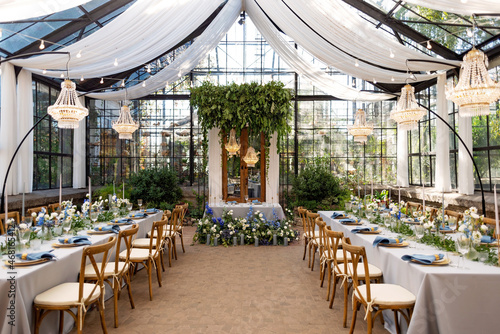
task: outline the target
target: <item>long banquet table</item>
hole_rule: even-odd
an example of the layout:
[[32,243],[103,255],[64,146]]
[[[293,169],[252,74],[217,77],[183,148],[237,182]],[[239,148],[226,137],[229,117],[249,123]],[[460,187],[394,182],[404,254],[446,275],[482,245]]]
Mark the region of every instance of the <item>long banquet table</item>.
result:
[[[382,269],[385,283],[399,284],[416,295],[416,302],[411,323],[407,330],[408,334],[425,333],[498,333],[500,329],[500,315],[499,311],[500,293],[500,268],[486,265],[480,263],[467,260],[464,269],[451,266],[425,266],[411,263],[401,260],[402,255],[415,253],[426,254],[444,253],[430,246],[419,244],[417,249],[411,248],[401,248],[375,247],[371,246],[377,235],[356,234],[349,232],[356,226],[346,226],[331,218],[333,211],[321,211],[320,214],[324,221],[334,230],[343,232],[345,236],[351,239],[352,244],[365,246],[368,261]],[[386,327],[390,332],[395,333],[393,313],[389,311],[384,311],[384,318],[386,322]],[[363,309],[358,316],[358,321],[362,321],[364,316]],[[386,230],[380,235],[387,235]],[[352,312],[351,306],[348,312]],[[405,324],[404,319],[400,323]]]
[[266,203],[260,204],[254,204],[241,203],[237,204],[224,204],[222,205],[218,204],[210,205],[211,209],[212,207],[214,217],[221,217],[224,210],[228,211],[233,209],[233,217],[246,217],[250,209],[251,205],[254,211],[254,212],[259,211],[265,215],[268,220],[274,220],[273,213],[273,209],[277,216],[281,220],[285,218],[285,216],[282,207],[278,203],[270,204]]
[[[53,254],[57,256],[57,261],[51,261],[47,263],[23,268],[17,268],[12,272],[4,265],[0,266],[0,333],[4,334],[11,333],[34,333],[34,322],[33,301],[36,295],[52,287],[65,282],[77,282],[81,263],[82,247],[54,249]],[[46,334],[58,333],[59,312],[51,312],[43,321],[39,333]],[[15,276],[16,287],[15,292],[15,326],[10,326],[7,307],[11,299],[8,295],[10,284],[8,280],[10,276]],[[161,219],[162,213],[160,212],[136,221],[139,225],[137,237],[144,237],[151,229],[153,222]],[[92,244],[104,243],[113,234],[91,235]],[[64,325],[64,332],[69,332],[73,327],[74,322],[71,316],[65,312]],[[106,298],[112,297],[112,291],[106,284]],[[127,229],[131,226],[121,226],[122,229]],[[114,248],[110,260],[114,259]],[[44,250],[51,249],[45,246]],[[113,312],[112,309],[104,312]]]

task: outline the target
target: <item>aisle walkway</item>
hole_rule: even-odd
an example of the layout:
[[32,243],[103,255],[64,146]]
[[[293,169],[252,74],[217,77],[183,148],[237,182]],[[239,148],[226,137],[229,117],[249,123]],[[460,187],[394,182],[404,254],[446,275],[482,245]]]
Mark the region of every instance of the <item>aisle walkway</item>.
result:
[[[186,254],[178,245],[179,257],[164,274],[163,287],[159,288],[154,278],[154,301],[149,301],[146,271],[140,271],[132,282],[133,294],[137,309],[131,310],[127,294],[123,292],[119,304],[120,326],[116,330],[113,326],[113,306],[111,298],[106,304],[106,320],[109,333],[273,333],[349,333],[348,329],[342,328],[342,301],[337,295],[333,311],[329,308],[326,299],[326,283],[324,288],[319,287],[318,262],[313,272],[308,269],[306,261],[302,261],[303,245],[296,244],[288,247],[276,247],[268,246],[208,247],[204,245],[190,245],[194,231],[194,227],[186,227]],[[87,315],[84,326],[84,333],[102,333],[97,312],[93,311]],[[363,320],[364,312],[359,313],[355,333],[366,333],[366,324]],[[373,333],[387,333],[378,320]]]

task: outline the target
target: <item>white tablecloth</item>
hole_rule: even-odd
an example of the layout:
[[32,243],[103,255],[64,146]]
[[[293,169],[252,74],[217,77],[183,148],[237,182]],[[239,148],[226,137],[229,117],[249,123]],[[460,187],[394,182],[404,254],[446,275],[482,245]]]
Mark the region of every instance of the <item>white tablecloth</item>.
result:
[[[224,210],[228,211],[233,209],[233,217],[246,217],[248,213],[250,208],[250,204],[244,204],[240,203],[233,205],[228,204],[222,205],[215,205],[209,206],[212,208],[214,217],[221,217]],[[275,220],[273,213],[273,208],[279,220],[281,220],[285,218],[282,207],[278,203],[272,204],[264,204],[257,205],[253,204],[252,205],[254,212],[259,211],[263,213],[268,220]]]
[[[53,249],[53,254],[57,255],[57,261],[52,261],[48,263],[24,268],[16,268],[13,273],[4,265],[0,266],[0,329],[1,334],[14,333],[32,333],[34,329],[33,301],[35,296],[59,284],[66,282],[77,282],[80,268],[83,247]],[[7,279],[11,276],[15,276],[16,287],[15,292],[15,327],[9,325],[7,315],[7,307],[11,299],[8,295],[10,285]],[[58,333],[59,312],[52,312],[43,319],[40,333]],[[163,213],[158,213],[137,221],[139,225],[138,237],[145,237],[147,232],[151,230],[153,222],[161,219]],[[90,238],[93,244],[104,243],[113,234],[93,235]],[[69,332],[73,327],[73,320],[71,316],[65,313],[65,332]],[[112,297],[112,290],[106,288],[106,298]],[[42,245],[44,249],[51,249],[50,244]],[[110,257],[114,259],[115,249]],[[123,230],[131,227],[121,226]],[[104,312],[113,312],[112,308]]]
[[[349,232],[356,226],[345,226],[330,218],[332,211],[319,212],[325,222],[334,230],[344,232],[345,236],[351,239],[352,244],[364,246],[367,253],[368,261],[382,269],[384,282],[401,285],[416,295],[416,303],[412,319],[407,333],[411,334],[422,333],[498,333],[500,329],[499,303],[500,299],[500,268],[466,260],[467,270],[449,266],[424,266],[403,261],[401,257],[406,254],[434,254],[443,252],[429,246],[418,244],[417,248],[399,248],[373,247],[372,244],[377,235],[368,235],[356,234]],[[386,321],[386,328],[395,333],[393,313],[385,310],[384,317]],[[358,321],[362,321],[364,316],[364,310],[358,316]],[[405,323],[404,319],[399,323]]]

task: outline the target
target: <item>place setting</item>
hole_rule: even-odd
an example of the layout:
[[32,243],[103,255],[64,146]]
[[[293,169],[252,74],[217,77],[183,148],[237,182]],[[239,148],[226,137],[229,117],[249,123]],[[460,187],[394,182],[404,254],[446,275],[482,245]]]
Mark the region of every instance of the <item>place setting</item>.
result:
[[380,236],[377,236],[373,242],[373,247],[381,246],[384,247],[393,247],[397,248],[408,247],[409,243],[402,238],[392,238]]
[[8,268],[15,267],[15,268],[22,267],[26,267],[34,265],[42,264],[47,262],[56,260],[56,256],[52,253],[53,249],[48,251],[46,251],[27,253],[28,252],[14,254],[16,256],[4,256],[4,263]]
[[411,263],[423,265],[428,266],[446,266],[451,263],[450,259],[445,255],[441,253],[437,254],[418,254],[404,255],[400,258],[405,261],[409,261]]

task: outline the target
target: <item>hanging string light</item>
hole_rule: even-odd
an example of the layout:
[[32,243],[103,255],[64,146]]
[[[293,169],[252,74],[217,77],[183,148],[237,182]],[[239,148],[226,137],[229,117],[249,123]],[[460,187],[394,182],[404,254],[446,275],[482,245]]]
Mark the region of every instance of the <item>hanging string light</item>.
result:
[[113,64],[114,66],[118,66],[118,60],[116,57]]
[[406,84],[401,90],[401,95],[398,101],[395,109],[391,111],[390,118],[397,122],[399,130],[410,130],[415,128],[418,126],[418,122],[426,113],[425,109],[419,106],[416,101],[414,93],[414,87],[408,84]]
[[240,144],[237,143],[236,137],[236,133],[235,129],[231,129],[228,143],[226,143],[225,147],[229,154],[230,155],[236,155],[237,151],[238,153],[240,149]]
[[133,119],[130,112],[130,107],[126,106],[125,101],[121,108],[119,117],[117,121],[112,123],[112,128],[119,133],[119,139],[132,139],[132,134],[140,127]]
[[366,124],[366,117],[365,113],[362,109],[358,109],[355,115],[354,125],[348,127],[349,134],[353,136],[353,140],[356,142],[364,143],[367,141],[367,137],[373,133],[373,124]]
[[44,40],[41,40],[41,42],[39,46],[40,51],[41,50],[45,49],[45,47]]
[[261,152],[256,153],[254,148],[250,146],[247,151],[246,155],[243,158],[248,167],[255,167],[255,165],[259,160],[258,156],[260,153]]
[[70,80],[66,79],[61,84],[61,91],[54,105],[48,107],[47,113],[55,119],[58,123],[58,128],[66,128],[73,129],[78,128],[79,122],[88,115],[88,109],[81,104],[76,91],[76,84]]

